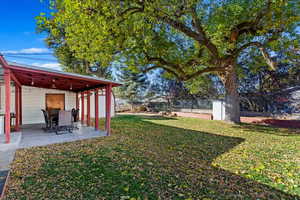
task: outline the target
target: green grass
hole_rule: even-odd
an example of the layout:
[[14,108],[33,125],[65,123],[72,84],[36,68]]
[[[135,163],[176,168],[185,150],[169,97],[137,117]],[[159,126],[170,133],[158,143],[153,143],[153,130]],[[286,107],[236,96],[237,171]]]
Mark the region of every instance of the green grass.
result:
[[28,149],[18,151],[12,169],[6,199],[128,199],[132,200],[157,199],[253,199],[300,199],[300,134],[295,130],[291,130],[244,124],[240,125],[231,125],[222,122],[188,118],[173,118],[126,116],[120,116],[112,120],[113,133],[111,137],[106,137],[75,142]]

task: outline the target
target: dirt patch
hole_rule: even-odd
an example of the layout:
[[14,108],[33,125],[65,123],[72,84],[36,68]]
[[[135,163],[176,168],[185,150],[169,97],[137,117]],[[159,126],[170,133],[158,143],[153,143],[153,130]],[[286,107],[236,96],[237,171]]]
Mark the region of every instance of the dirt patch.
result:
[[263,119],[265,120],[255,121],[252,123],[265,124],[277,127],[286,128],[299,128],[300,130],[300,120],[286,120],[270,119]]
[[[300,120],[286,120],[274,119],[266,117],[241,117],[241,122],[244,123],[250,123],[266,125],[282,128],[295,128],[300,129]],[[172,114],[175,114],[180,117],[186,117],[197,118],[201,119],[212,120],[212,114],[204,113],[194,113],[176,112],[172,112]],[[152,117],[163,116],[158,113],[149,113],[141,112],[139,113],[123,113],[120,115],[125,114],[129,115],[128,114],[145,116]]]
[[[276,127],[285,128],[300,128],[300,120],[283,120],[275,119],[264,117],[241,117],[241,122],[244,123],[251,123],[268,125]],[[212,114],[190,113],[188,113],[176,112],[177,116],[183,117],[187,117],[198,118],[203,119],[212,120]]]

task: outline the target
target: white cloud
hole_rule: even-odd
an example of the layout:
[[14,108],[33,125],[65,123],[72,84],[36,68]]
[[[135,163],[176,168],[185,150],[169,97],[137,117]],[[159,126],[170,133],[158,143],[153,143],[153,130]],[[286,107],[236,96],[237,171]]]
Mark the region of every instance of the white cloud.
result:
[[48,53],[50,52],[49,49],[45,48],[25,48],[27,49],[16,50],[12,50],[2,51],[2,53],[13,54],[18,54],[20,53],[25,54],[40,53]]
[[62,69],[60,64],[58,63],[32,63],[31,65],[39,67],[47,68],[56,70],[60,70],[61,71]]

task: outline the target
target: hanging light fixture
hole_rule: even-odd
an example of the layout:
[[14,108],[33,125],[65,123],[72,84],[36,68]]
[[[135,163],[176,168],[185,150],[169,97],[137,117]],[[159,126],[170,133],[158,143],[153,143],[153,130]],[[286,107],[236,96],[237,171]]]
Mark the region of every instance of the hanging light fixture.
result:
[[52,79],[53,84],[52,82],[52,88],[55,89],[56,88],[55,83],[55,79]]

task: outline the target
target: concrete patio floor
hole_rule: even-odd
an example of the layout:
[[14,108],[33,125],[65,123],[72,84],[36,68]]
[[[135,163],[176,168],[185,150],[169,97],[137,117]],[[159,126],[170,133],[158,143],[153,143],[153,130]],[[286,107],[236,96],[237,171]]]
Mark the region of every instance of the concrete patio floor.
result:
[[67,132],[57,135],[57,134],[53,132],[49,133],[50,132],[44,132],[42,129],[43,125],[41,124],[37,124],[33,125],[26,125],[22,126],[22,138],[20,143],[18,147],[18,149],[22,148],[26,148],[38,146],[44,146],[46,145],[60,143],[69,142],[86,139],[98,137],[107,135],[105,131],[97,131],[92,127],[83,126],[79,125],[78,128],[80,129],[76,129],[71,133]]

